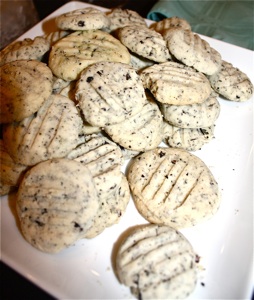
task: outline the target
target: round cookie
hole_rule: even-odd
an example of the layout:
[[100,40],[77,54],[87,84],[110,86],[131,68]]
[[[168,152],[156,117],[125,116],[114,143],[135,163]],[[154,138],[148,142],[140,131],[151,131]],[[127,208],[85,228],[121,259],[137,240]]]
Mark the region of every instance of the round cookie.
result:
[[27,166],[16,163],[12,159],[4,145],[3,140],[0,140],[0,180],[1,184],[6,185],[12,186],[13,187],[17,187],[22,179],[23,176],[26,170],[28,169]]
[[120,245],[117,252],[116,259],[116,269],[120,282],[130,288],[132,293],[139,299],[186,299],[193,291],[197,282],[197,269],[195,261],[195,253],[189,241],[179,232],[172,228],[165,226],[161,226],[150,224],[146,224],[135,228],[127,235]]
[[44,55],[50,48],[50,43],[46,38],[38,36],[33,39],[27,38],[21,41],[19,41],[12,43],[1,51],[0,54],[0,66],[4,65],[6,63],[18,60],[36,60],[41,61]]
[[187,105],[197,103],[201,103],[205,101],[210,94],[212,90],[209,81],[203,73],[197,71],[190,67],[181,64],[176,62],[164,62],[166,63],[155,64],[141,71],[140,74],[144,87],[150,90],[150,91],[156,99],[158,101],[162,103],[178,105]]
[[214,90],[221,95],[227,99],[232,101],[241,102],[245,101],[251,98],[254,90],[253,85],[247,75],[238,69],[234,67],[230,62],[222,61],[221,69],[218,72],[211,76],[209,76],[209,80]]
[[54,31],[49,33],[44,36],[44,38],[50,43],[50,47],[51,46],[59,40],[64,37],[70,34],[71,32],[72,34],[72,31],[64,30],[56,30],[58,31]]
[[142,216],[152,223],[166,225],[179,229],[192,226],[209,219],[217,212],[220,203],[219,190],[217,182],[209,169],[201,159],[182,149],[172,148],[158,148],[146,152],[134,158],[128,170],[127,177],[135,204],[138,210]]
[[49,66],[56,77],[62,78],[67,81],[77,80],[81,72],[88,66],[98,62],[105,61],[119,62],[129,64],[130,62],[130,55],[128,49],[118,40],[108,33],[100,30],[89,30],[85,31],[77,31],[61,39],[52,46],[49,57]]
[[17,204],[16,206],[22,232],[26,240],[34,247],[44,252],[52,253],[56,253],[71,245],[84,236],[86,230],[89,228],[93,218],[96,214],[98,209],[98,198],[94,184],[93,178],[87,167],[75,161],[62,158],[58,159],[48,160],[37,165],[29,170],[26,174],[19,188],[17,198]]
[[162,113],[164,117],[170,124],[180,128],[204,128],[212,126],[215,122],[219,116],[220,112],[220,104],[217,98],[217,94],[213,91],[212,91],[209,97],[202,103],[198,103],[190,105],[176,105],[160,104],[160,108]]
[[123,172],[120,177],[121,181],[117,189],[113,194],[109,194],[105,199],[99,198],[99,208],[97,213],[93,220],[91,227],[87,230],[84,236],[86,238],[92,238],[98,235],[103,232],[106,228],[118,223],[123,215],[129,202],[130,198],[130,192],[128,182]]
[[100,198],[104,199],[115,192],[118,188],[121,181],[121,167],[123,162],[122,153],[119,147],[104,136],[96,135],[92,135],[85,137],[81,137],[78,146],[69,153],[68,152],[67,158],[76,160],[87,166],[93,176],[98,195]]
[[105,126],[104,130],[111,138],[115,142],[127,149],[141,152],[142,151],[146,151],[157,147],[161,143],[163,136],[163,118],[158,106],[155,102],[150,99],[148,99],[140,112],[122,122],[109,126]]
[[187,30],[191,30],[191,26],[187,21],[187,20],[174,16],[172,17],[163,19],[160,21],[152,23],[149,28],[154,30],[162,34],[163,35],[164,30],[174,27],[178,28],[179,27]]
[[26,118],[19,122],[9,124],[4,127],[3,136],[4,143],[9,152],[10,155],[16,163],[32,166],[42,161],[54,158],[65,157],[72,149],[76,147],[79,141],[79,135],[82,131],[82,120],[73,101],[61,95],[51,95],[36,113]]
[[170,28],[164,31],[163,37],[167,43],[168,48],[171,54],[177,59],[186,65],[190,66],[203,73],[207,75],[211,75],[217,72],[220,68],[222,60],[220,53],[210,46],[209,43],[202,39],[199,35],[194,33],[190,30],[186,30],[182,28]]
[[55,21],[58,28],[64,30],[71,30],[75,31],[82,30],[95,30],[99,29],[108,28],[110,24],[110,20],[105,14],[105,13],[95,8],[91,7],[87,7],[68,12],[56,17]]
[[163,141],[169,146],[173,148],[180,148],[184,149],[188,151],[195,151],[200,150],[203,146],[214,138],[214,126],[203,128],[181,128],[174,126],[170,124],[166,121],[164,121],[164,134]]
[[115,8],[112,9],[112,10],[105,14],[107,15],[107,16],[110,20],[110,30],[111,32],[115,30],[123,27],[128,25],[132,25],[135,24],[139,26],[143,26],[147,27],[147,25],[144,18],[141,16],[135,11],[127,9]]
[[166,45],[166,41],[162,38],[161,34],[147,27],[133,24],[135,25],[129,25],[119,29],[118,32],[118,37],[121,42],[132,52],[145,58],[159,63],[161,62],[165,62],[171,59],[171,56]]
[[36,112],[51,94],[53,85],[53,74],[47,65],[41,62],[34,60],[19,60],[17,61],[7,63],[1,67],[0,98],[1,98],[0,111],[0,123],[8,123],[16,121],[20,121]]
[[119,123],[136,114],[142,109],[146,100],[145,93],[141,80],[136,71],[136,70],[129,65],[115,62],[99,62],[88,67],[82,72],[76,86],[76,98],[87,122],[94,126],[101,127]]

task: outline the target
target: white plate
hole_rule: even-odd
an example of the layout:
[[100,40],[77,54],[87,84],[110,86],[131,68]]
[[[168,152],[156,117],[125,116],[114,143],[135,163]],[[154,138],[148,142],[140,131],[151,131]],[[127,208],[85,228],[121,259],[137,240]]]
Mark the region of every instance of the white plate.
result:
[[[197,286],[190,299],[250,299],[252,288],[253,224],[253,190],[253,176],[252,172],[253,162],[253,98],[244,103],[235,103],[220,99],[221,113],[216,123],[215,139],[205,146],[201,151],[195,152],[210,168],[217,180],[222,190],[222,203],[219,211],[213,219],[201,225],[182,231],[192,244],[201,258],[200,264],[203,268]],[[99,236],[91,240],[81,240],[76,245],[69,248],[56,255],[51,255],[40,252],[28,244],[23,238],[18,227],[14,207],[15,195],[1,198],[1,254],[2,260],[29,280],[57,298],[74,299],[128,299],[133,298],[128,289],[118,282],[114,272],[114,257],[116,246],[122,233],[130,227],[147,222],[138,214],[132,201],[129,205],[119,224],[107,229]],[[209,38],[203,37],[217,50],[221,53],[222,57],[247,74],[254,83],[254,58],[253,51],[248,50]],[[26,33],[21,38],[37,36],[54,29],[54,17],[64,12],[90,5],[82,2],[69,2]]]

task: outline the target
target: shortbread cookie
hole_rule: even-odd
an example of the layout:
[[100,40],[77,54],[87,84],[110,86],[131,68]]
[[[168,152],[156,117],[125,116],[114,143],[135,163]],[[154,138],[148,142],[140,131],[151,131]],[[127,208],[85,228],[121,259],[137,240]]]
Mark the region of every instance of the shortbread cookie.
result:
[[83,71],[77,83],[76,92],[76,98],[87,122],[94,126],[101,127],[107,126],[121,122],[141,111],[142,108],[146,100],[145,93],[141,80],[136,71],[136,70],[129,65],[115,62],[100,62],[90,66]]
[[171,17],[163,19],[160,21],[152,23],[149,28],[154,30],[162,34],[163,35],[164,30],[174,27],[179,28],[179,27],[184,29],[187,30],[191,30],[191,26],[188,22],[187,20],[180,18],[176,16],[172,16],[174,17]]
[[129,53],[131,54],[131,58],[130,65],[138,71],[140,71],[145,68],[150,66],[154,65],[155,62],[151,60],[145,58],[133,53]]
[[104,130],[111,138],[115,142],[127,149],[138,151],[146,151],[157,147],[161,142],[163,138],[163,118],[157,104],[149,98],[144,106],[140,112],[133,116],[120,123],[113,125],[109,126],[105,126]]
[[55,21],[58,28],[64,30],[71,30],[75,31],[80,30],[94,30],[106,28],[110,26],[110,20],[105,14],[105,13],[95,8],[91,7],[87,7],[68,12],[56,17]]
[[20,60],[5,64],[1,68],[0,96],[1,100],[0,109],[0,123],[9,123],[15,121],[20,121],[36,112],[50,95],[52,94],[53,77],[52,72],[46,64],[35,60]]
[[166,63],[156,64],[141,71],[141,77],[143,84],[145,88],[149,89],[156,99],[158,101],[162,103],[178,105],[187,105],[197,103],[201,103],[205,101],[210,94],[212,90],[209,81],[203,73],[197,71],[190,67],[181,64],[176,62],[164,62]]
[[4,145],[3,140],[0,140],[0,180],[1,184],[17,187],[22,179],[23,176],[26,170],[28,169],[27,166],[15,163],[9,154],[7,150]]
[[48,42],[49,40],[50,46],[51,46],[59,40],[64,37],[70,34],[71,32],[72,34],[72,31],[66,30],[56,30],[58,31],[54,31],[49,33],[44,36],[44,37]]
[[78,113],[74,103],[66,97],[59,95],[52,95],[46,100],[37,113],[19,122],[9,124],[5,126],[3,134],[5,145],[14,161],[18,163],[31,166],[47,159],[63,157],[67,155],[70,151],[76,147],[79,140],[79,135],[82,130],[82,120]]
[[101,127],[93,126],[89,124],[86,120],[83,120],[83,125],[82,132],[84,135],[88,135],[97,134],[101,132],[102,131]]
[[0,196],[4,196],[8,194],[12,191],[13,186],[8,185],[4,183],[0,180]]
[[60,94],[63,89],[70,85],[70,81],[66,81],[60,78],[53,76],[53,84],[52,93],[55,94]]
[[121,180],[121,168],[123,161],[122,154],[120,148],[114,143],[108,140],[106,137],[97,135],[93,135],[85,137],[80,137],[79,145],[68,154],[67,158],[76,160],[87,166],[91,173],[94,179],[95,185],[100,199],[105,199],[111,194],[115,192],[120,184]]
[[232,101],[241,102],[250,99],[253,94],[254,89],[253,85],[247,75],[238,69],[234,67],[230,62],[222,61],[221,69],[215,74],[209,77],[210,82],[215,91],[227,99]]
[[160,108],[163,115],[166,120],[172,125],[182,128],[205,128],[214,125],[219,116],[220,112],[220,104],[217,98],[217,95],[213,90],[210,95],[203,103],[199,103],[190,105],[176,105],[160,104]]
[[171,56],[167,47],[166,42],[159,33],[155,31],[144,26],[136,25],[129,25],[119,29],[118,36],[119,40],[131,51],[147,59],[151,60],[155,62],[165,62],[171,59]]
[[192,226],[209,219],[217,212],[220,203],[219,190],[217,182],[209,169],[201,159],[182,149],[172,148],[158,148],[146,152],[133,159],[133,162],[128,170],[127,176],[134,201],[138,210],[142,216],[152,223],[167,225],[178,229]]
[[116,266],[117,274],[121,283],[129,287],[134,295],[139,299],[183,299],[189,296],[195,288],[197,280],[197,269],[195,259],[196,255],[189,241],[179,232],[172,228],[165,226],[160,226],[152,224],[148,224],[137,227],[130,232],[120,245],[116,258]]
[[18,60],[37,60],[41,61],[44,55],[50,48],[50,42],[46,39],[43,37],[38,36],[33,39],[27,38],[21,41],[18,41],[11,44],[4,49],[0,52],[0,66],[4,65],[6,63]]
[[117,189],[113,194],[109,194],[107,198],[103,199],[99,198],[99,208],[97,213],[93,220],[91,227],[87,230],[84,236],[86,238],[92,238],[98,235],[103,232],[106,228],[118,223],[125,212],[130,199],[130,192],[128,182],[124,174],[121,174],[121,181]]
[[110,32],[128,25],[132,25],[134,24],[139,26],[143,26],[147,27],[147,25],[144,18],[137,13],[136,11],[125,9],[117,8],[113,8],[110,12],[106,13],[107,16],[110,20]]
[[166,121],[164,121],[164,136],[163,141],[169,146],[173,148],[180,148],[184,149],[188,151],[195,151],[199,150],[206,144],[211,141],[214,137],[214,126],[209,127],[205,128],[181,128],[174,126],[170,124]]
[[108,33],[98,30],[90,30],[88,31],[77,31],[58,41],[52,46],[49,57],[49,66],[56,77],[62,78],[67,81],[70,81],[78,79],[81,72],[88,66],[101,61],[106,61],[119,62],[129,64],[130,62],[130,55],[128,49],[118,40]]
[[217,72],[220,68],[222,60],[220,53],[210,46],[208,42],[203,39],[197,34],[193,33],[191,30],[187,30],[180,28],[171,28],[164,31],[163,36],[167,43],[168,48],[171,54],[175,56],[178,60],[182,62],[188,66],[190,66],[203,73],[207,75],[211,75]]
[[26,174],[19,188],[17,198],[17,211],[20,222],[22,232],[26,240],[34,247],[44,252],[55,253],[71,245],[84,236],[85,232],[90,226],[93,219],[97,212],[99,206],[98,199],[92,175],[86,166],[75,161],[62,158],[58,159],[48,160],[37,165],[29,170]]

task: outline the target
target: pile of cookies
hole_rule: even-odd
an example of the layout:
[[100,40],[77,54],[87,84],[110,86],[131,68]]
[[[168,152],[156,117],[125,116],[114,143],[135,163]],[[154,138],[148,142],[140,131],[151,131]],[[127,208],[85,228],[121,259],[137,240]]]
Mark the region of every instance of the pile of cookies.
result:
[[[131,289],[138,298],[185,297],[194,289],[196,281],[195,254],[189,242],[177,231],[182,228],[193,226],[210,218],[217,212],[220,202],[219,187],[211,172],[202,160],[189,152],[197,150],[214,137],[214,127],[220,112],[220,105],[217,98],[218,94],[231,101],[246,101],[253,95],[253,85],[245,74],[222,59],[219,53],[192,31],[187,21],[174,17],[152,24],[150,28],[139,14],[131,10],[113,9],[106,13],[91,7],[67,12],[54,20],[59,30],[34,39],[26,39],[10,45],[0,53],[1,82],[1,101],[0,118],[2,126],[0,191],[2,196],[17,188],[17,210],[22,232],[26,240],[37,249],[50,253],[56,253],[83,238],[92,238],[100,234],[104,229],[117,223],[126,210],[131,194],[139,212],[150,223],[129,236],[120,247],[117,258],[118,278]],[[127,159],[131,159],[131,164],[124,174],[122,168]],[[166,273],[164,263],[170,263]]]

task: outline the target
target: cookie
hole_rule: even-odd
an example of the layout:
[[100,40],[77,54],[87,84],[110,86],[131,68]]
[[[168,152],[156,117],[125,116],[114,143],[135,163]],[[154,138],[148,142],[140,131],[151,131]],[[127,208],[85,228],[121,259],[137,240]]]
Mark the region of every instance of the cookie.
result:
[[3,183],[0,179],[0,196],[4,196],[8,194],[12,191],[13,186],[11,186],[7,184]]
[[91,227],[87,230],[84,236],[86,238],[93,238],[103,232],[106,228],[118,223],[125,212],[130,199],[130,192],[128,182],[124,174],[122,172],[121,177],[121,181],[117,189],[113,194],[109,194],[105,199],[99,198],[99,208],[97,213],[93,220]]
[[120,282],[130,288],[132,293],[139,299],[183,299],[188,297],[193,291],[197,282],[197,269],[195,261],[195,253],[189,241],[179,232],[172,228],[165,226],[160,226],[152,224],[147,224],[137,227],[129,232],[120,245],[117,252],[116,259],[116,269]]
[[176,105],[160,104],[160,109],[164,117],[171,125],[182,128],[205,128],[214,125],[219,116],[220,112],[220,104],[217,98],[217,95],[213,90],[210,95],[203,103],[199,103],[190,105]]
[[17,187],[22,179],[23,176],[27,169],[28,169],[27,166],[15,163],[9,154],[7,150],[4,145],[3,140],[0,140],[0,180],[1,184],[10,186],[15,187]]
[[86,121],[92,125],[98,127],[103,127],[119,123],[141,111],[146,99],[144,89],[140,78],[136,72],[136,70],[129,65],[115,62],[99,62],[85,69],[80,76],[76,88],[76,98],[83,113]]
[[102,199],[104,199],[114,192],[118,187],[121,181],[121,168],[123,161],[122,154],[120,149],[117,145],[106,138],[106,137],[98,135],[93,135],[85,137],[81,137],[78,146],[69,153],[66,157],[78,161],[83,164],[85,164],[90,171],[94,179],[95,185],[98,195]]
[[71,30],[75,31],[84,30],[94,30],[106,28],[110,26],[110,20],[105,14],[105,13],[95,8],[91,7],[85,7],[87,8],[83,8],[71,11],[63,14],[55,18],[55,22],[58,28],[62,30]]
[[183,149],[171,148],[156,148],[156,149],[148,151],[134,158],[128,170],[127,177],[135,204],[141,215],[151,223],[170,226],[177,229],[193,226],[212,218],[219,208],[220,200],[218,184],[210,170],[201,159]]
[[132,52],[145,58],[151,60],[155,62],[165,62],[171,59],[171,56],[169,52],[167,47],[166,42],[159,33],[144,26],[137,25],[129,25],[119,29],[118,32],[118,37],[121,42]]
[[164,62],[166,63],[156,64],[141,71],[140,74],[144,87],[150,90],[158,102],[169,104],[178,105],[187,105],[197,103],[201,103],[205,101],[210,94],[212,90],[209,81],[203,73],[197,71],[192,68],[176,62]]
[[41,62],[34,60],[19,60],[17,61],[11,62],[4,65],[1,68],[0,96],[1,100],[0,109],[0,123],[8,123],[16,121],[20,121],[36,112],[50,95],[52,94],[53,76],[51,71],[47,65]]
[[205,128],[181,128],[171,125],[166,121],[164,121],[164,135],[163,140],[169,147],[176,148],[180,148],[184,149],[188,151],[195,151],[200,150],[203,146],[211,141],[214,137],[214,126],[209,127]]
[[22,232],[26,240],[34,247],[44,252],[51,253],[56,253],[70,246],[84,236],[85,231],[89,228],[93,218],[96,214],[99,206],[98,199],[92,176],[87,167],[76,161],[60,158],[39,163],[27,172],[18,190],[16,207]]
[[155,62],[153,61],[140,56],[134,53],[129,53],[131,54],[131,58],[130,65],[138,71],[140,71],[145,68],[150,67],[148,66],[154,65]]
[[106,13],[107,16],[110,20],[110,30],[111,32],[128,25],[131,25],[135,24],[135,25],[147,27],[147,25],[144,18],[141,16],[135,11],[127,9],[118,8],[114,8],[110,11]]
[[11,44],[5,48],[0,52],[0,66],[4,65],[6,63],[15,61],[20,60],[36,60],[41,61],[46,52],[50,49],[50,42],[46,39],[43,37],[38,36],[33,39],[27,38],[21,41],[18,41]]
[[164,31],[163,38],[167,41],[167,45],[170,52],[175,58],[183,63],[188,66],[190,66],[203,73],[207,75],[211,75],[217,72],[220,68],[222,60],[220,53],[210,46],[208,42],[203,39],[197,34],[193,33],[191,30],[187,30],[180,28],[171,28]]
[[162,115],[156,103],[149,98],[140,112],[120,123],[113,125],[109,126],[105,126],[104,130],[111,138],[115,142],[125,148],[128,149],[141,152],[142,151],[146,151],[157,147],[161,143],[163,136],[163,120]]
[[48,64],[55,76],[63,79],[67,81],[77,80],[81,72],[88,66],[101,61],[106,61],[119,62],[129,64],[130,62],[130,55],[128,49],[118,40],[108,33],[100,30],[90,30],[86,31],[77,31],[63,38],[54,44],[51,49]]
[[32,166],[42,161],[54,158],[65,157],[70,151],[76,147],[79,140],[79,135],[82,130],[82,120],[78,113],[74,103],[66,97],[59,95],[51,95],[36,113],[19,122],[9,124],[5,126],[3,134],[4,143],[9,152],[10,155],[16,163]]
[[71,32],[72,34],[72,31],[66,30],[56,30],[58,31],[54,31],[49,33],[44,36],[44,38],[50,43],[50,47],[51,46],[56,42],[62,38],[70,34]]
[[218,72],[211,76],[209,76],[209,80],[211,84],[215,91],[227,99],[232,101],[241,102],[245,101],[251,98],[254,90],[253,85],[247,75],[243,72],[234,66],[230,63],[225,61],[222,61],[221,69]]
[[176,16],[172,16],[174,17],[171,17],[163,19],[160,21],[152,23],[149,28],[155,30],[155,31],[160,33],[163,35],[164,30],[174,27],[179,28],[179,27],[184,29],[187,30],[191,30],[191,26],[188,21],[182,18]]

